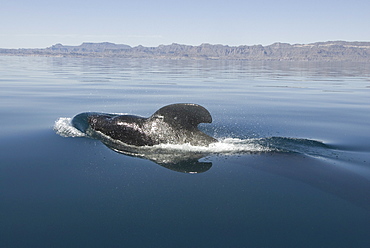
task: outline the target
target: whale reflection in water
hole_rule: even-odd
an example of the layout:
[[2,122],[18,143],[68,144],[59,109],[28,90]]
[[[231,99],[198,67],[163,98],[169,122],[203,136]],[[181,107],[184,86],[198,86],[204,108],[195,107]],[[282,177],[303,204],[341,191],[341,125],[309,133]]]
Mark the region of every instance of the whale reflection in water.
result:
[[169,149],[166,147],[154,146],[136,147],[109,141],[105,141],[104,144],[109,148],[118,153],[123,154],[128,156],[137,157],[149,160],[154,162],[159,165],[171,170],[179,172],[188,173],[201,173],[209,170],[212,166],[212,162],[204,162],[198,161],[201,159],[211,154],[210,153],[204,152],[200,152],[177,149]]

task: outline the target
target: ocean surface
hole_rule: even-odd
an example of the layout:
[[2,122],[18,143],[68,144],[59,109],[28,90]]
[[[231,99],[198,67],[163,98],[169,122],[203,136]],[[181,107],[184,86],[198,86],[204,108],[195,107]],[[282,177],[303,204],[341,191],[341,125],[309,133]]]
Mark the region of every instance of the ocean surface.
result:
[[[370,64],[357,63],[273,62],[115,59],[101,58],[0,57],[0,247],[265,247],[370,247]],[[86,137],[71,126],[70,121],[76,114],[89,111],[111,113],[125,113],[148,117],[161,107],[174,103],[197,103],[208,109],[213,118],[212,124],[200,124],[199,129],[220,141],[207,147],[184,145],[162,145],[146,148],[139,154],[123,154],[111,150],[100,141]]]

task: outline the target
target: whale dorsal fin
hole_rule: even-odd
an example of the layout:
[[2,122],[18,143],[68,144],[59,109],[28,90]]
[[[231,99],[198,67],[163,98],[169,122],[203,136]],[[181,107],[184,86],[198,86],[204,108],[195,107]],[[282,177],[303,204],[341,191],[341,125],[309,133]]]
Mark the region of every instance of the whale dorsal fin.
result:
[[180,125],[187,128],[196,128],[199,123],[212,123],[212,118],[208,110],[201,106],[196,104],[188,103],[180,103],[178,104],[173,104],[165,106],[155,112],[150,118],[163,118],[164,121],[172,125]]

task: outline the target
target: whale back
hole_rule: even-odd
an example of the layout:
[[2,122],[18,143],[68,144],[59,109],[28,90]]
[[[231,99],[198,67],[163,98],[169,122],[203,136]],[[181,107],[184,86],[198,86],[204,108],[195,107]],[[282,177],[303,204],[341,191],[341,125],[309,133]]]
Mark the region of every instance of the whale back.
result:
[[198,124],[203,123],[212,123],[212,118],[208,110],[201,106],[196,104],[186,103],[181,103],[177,104],[173,104],[165,106],[155,112],[149,119],[159,118],[164,120],[163,121],[171,125],[171,126],[180,127],[188,129],[193,129],[197,128]]

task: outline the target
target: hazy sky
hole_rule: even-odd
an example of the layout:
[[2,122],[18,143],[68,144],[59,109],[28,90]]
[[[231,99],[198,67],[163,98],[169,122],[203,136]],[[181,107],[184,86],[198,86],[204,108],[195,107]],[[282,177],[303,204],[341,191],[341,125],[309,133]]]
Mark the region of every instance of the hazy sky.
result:
[[72,0],[0,0],[0,48],[43,48],[58,43],[66,45],[78,45],[84,42],[101,42],[105,41],[136,46],[140,44],[146,46],[157,46],[161,44],[177,43],[191,45],[198,45],[205,43],[231,45],[252,45],[257,44],[268,45],[275,42],[300,43],[309,43],[319,41],[337,40],[358,41],[370,41],[370,0],[309,0],[305,1],[289,0],[214,0],[210,1],[196,0],[95,0],[86,1]]

